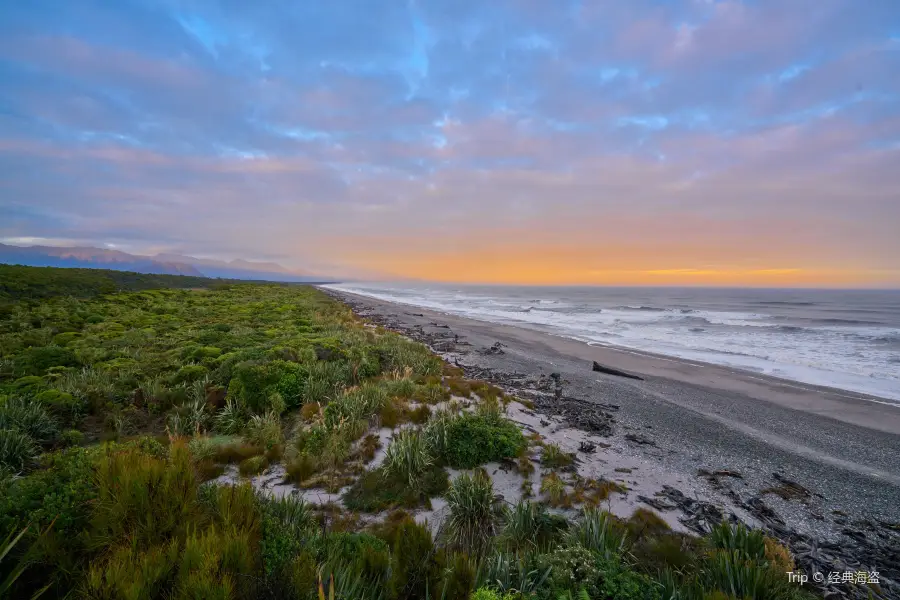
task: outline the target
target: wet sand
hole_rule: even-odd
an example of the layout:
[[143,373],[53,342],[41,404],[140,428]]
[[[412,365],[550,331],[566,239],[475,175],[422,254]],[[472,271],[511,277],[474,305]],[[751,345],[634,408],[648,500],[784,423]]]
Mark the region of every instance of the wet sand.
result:
[[[564,397],[584,407],[600,406],[611,415],[612,429],[600,438],[611,447],[603,451],[610,467],[623,461],[644,466],[629,477],[650,477],[650,487],[676,481],[687,496],[706,500],[750,523],[780,529],[784,536],[832,541],[836,547],[851,547],[848,535],[871,535],[871,551],[877,557],[879,544],[900,545],[900,538],[894,537],[900,521],[900,406],[884,400],[828,388],[820,388],[713,365],[596,346],[516,326],[489,323],[326,289],[353,307],[361,316],[426,343],[450,361],[461,365],[468,375],[488,379],[523,397],[543,399],[537,410],[552,405],[553,395],[548,386],[551,372],[560,374]],[[643,377],[639,380],[592,371],[592,361]],[[785,500],[772,490],[785,490],[785,480],[799,485],[803,491]],[[746,513],[747,506],[763,507],[761,523]],[[714,471],[727,471],[738,476],[708,476]],[[896,549],[887,562],[898,561]]]

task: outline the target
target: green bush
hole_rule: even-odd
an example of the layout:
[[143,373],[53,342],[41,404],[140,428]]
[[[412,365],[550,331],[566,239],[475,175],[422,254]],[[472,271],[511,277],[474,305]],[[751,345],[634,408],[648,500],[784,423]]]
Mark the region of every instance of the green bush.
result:
[[19,378],[12,382],[11,387],[14,393],[18,395],[27,397],[32,396],[47,388],[47,385],[45,381],[41,376],[31,375]]
[[84,435],[81,431],[74,429],[70,429],[63,431],[60,437],[62,443],[66,446],[81,446],[84,442]]
[[79,362],[74,351],[68,348],[59,346],[45,346],[43,347],[33,347],[27,349],[21,359],[21,368],[26,371],[32,374],[42,374],[52,367],[71,367],[78,366]]
[[402,600],[427,597],[427,591],[439,589],[442,567],[439,554],[433,543],[432,537],[428,528],[409,519],[405,521],[399,526],[392,550],[393,559],[390,579],[388,587],[393,597]]
[[93,476],[93,461],[97,451],[78,448],[72,448],[42,457],[42,468],[22,477],[0,483],[0,531],[13,531],[29,524],[28,539],[34,539],[37,532],[48,530],[45,541],[38,548],[41,552],[32,558],[38,563],[23,575],[26,584],[33,581],[36,590],[50,582],[58,582],[58,587],[64,590],[74,587],[73,577],[78,576],[77,563],[84,552],[80,541],[89,519],[89,510],[97,494]]
[[75,340],[79,338],[81,334],[78,332],[64,332],[58,334],[53,337],[53,343],[58,346],[65,346]]
[[172,377],[172,383],[176,384],[183,383],[189,383],[200,380],[208,374],[208,370],[205,366],[196,364],[182,366]]
[[449,487],[447,472],[434,466],[422,476],[418,490],[410,488],[406,480],[400,478],[387,476],[383,469],[370,470],[363,473],[343,495],[342,500],[347,508],[354,511],[369,512],[378,512],[395,507],[415,508],[432,497],[442,495]]
[[35,396],[35,400],[47,409],[50,414],[56,417],[63,423],[69,425],[77,423],[84,415],[86,411],[86,407],[85,403],[82,399],[76,398],[71,394],[54,389],[50,389],[39,393]]
[[338,532],[325,535],[317,539],[318,552],[320,560],[326,564],[330,570],[337,570],[345,573],[349,571],[365,580],[368,586],[382,587],[387,578],[390,568],[391,555],[388,545],[384,540],[367,533]]
[[553,589],[558,591],[575,590],[585,588],[592,597],[607,598],[599,593],[598,582],[601,576],[595,556],[592,552],[580,545],[566,545],[557,547],[547,554],[541,556],[542,567],[549,569],[548,581]]
[[464,414],[450,423],[447,432],[447,442],[443,457],[450,466],[457,468],[473,468],[488,462],[511,459],[517,456],[526,445],[526,441],[519,427],[514,423],[506,419],[491,419],[480,415]]

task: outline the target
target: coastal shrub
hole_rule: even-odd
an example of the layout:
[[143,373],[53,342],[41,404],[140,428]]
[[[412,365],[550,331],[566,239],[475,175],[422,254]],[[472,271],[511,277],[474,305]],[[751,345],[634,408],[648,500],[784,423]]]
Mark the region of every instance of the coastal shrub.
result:
[[396,434],[386,451],[383,468],[387,477],[399,479],[405,481],[412,490],[419,491],[422,478],[433,464],[433,460],[429,453],[425,438],[419,430],[411,429],[405,429]]
[[53,344],[57,346],[65,346],[67,345],[81,336],[79,332],[72,331],[56,334],[53,338]]
[[526,445],[525,439],[517,424],[502,418],[492,418],[467,413],[451,421],[448,426],[446,447],[443,454],[444,460],[451,466],[457,468],[472,468],[488,462],[515,458]]
[[450,399],[450,392],[441,385],[439,378],[437,383],[429,383],[424,386],[418,388],[413,398],[418,401],[433,405]]
[[565,545],[554,548],[551,552],[540,556],[540,565],[549,571],[548,582],[551,588],[559,591],[584,589],[593,597],[608,597],[599,595],[597,583],[601,576],[595,556],[592,552],[580,545]]
[[27,397],[31,397],[43,390],[47,389],[47,384],[42,377],[32,375],[21,377],[12,382],[10,387],[13,394],[17,396]]
[[393,373],[391,378],[387,379],[382,382],[382,386],[388,396],[405,400],[411,399],[417,392],[418,388],[415,382],[411,377],[412,372],[400,373]]
[[391,557],[389,545],[383,540],[369,533],[336,532],[317,538],[316,543],[319,547],[319,556],[328,569],[354,573],[364,579],[368,587],[382,588],[389,574]]
[[92,473],[95,450],[73,448],[45,455],[41,459],[41,468],[24,476],[0,481],[0,531],[18,531],[28,526],[24,538],[8,558],[21,558],[20,549],[27,549],[31,553],[26,562],[30,565],[20,578],[15,593],[10,597],[31,597],[31,593],[52,582],[57,589],[68,590],[74,586],[73,578],[78,576],[77,561],[82,554],[81,537],[89,518],[89,508],[96,494]]
[[303,403],[318,402],[323,405],[337,396],[343,387],[352,382],[351,372],[347,364],[343,362],[331,362],[319,361],[310,365],[305,386]]
[[69,429],[62,432],[60,436],[60,441],[63,446],[78,446],[83,444],[85,437],[84,433],[76,429]]
[[451,555],[448,559],[441,583],[439,596],[444,600],[468,600],[473,592],[476,583],[477,573],[477,561],[466,554],[457,552]]
[[76,398],[71,394],[55,389],[50,389],[39,393],[34,397],[35,401],[45,408],[51,415],[55,417],[62,423],[66,425],[72,425],[78,423],[84,415],[86,411],[86,406],[83,400]]
[[93,512],[88,537],[88,547],[96,549],[114,546],[125,539],[136,546],[150,547],[165,542],[173,537],[181,537],[198,516],[197,491],[198,484],[186,445],[178,443],[173,447],[169,461],[151,456],[138,450],[115,450],[100,459],[96,467],[97,499]]
[[431,498],[443,494],[448,488],[448,476],[445,470],[434,466],[420,477],[418,489],[410,488],[406,480],[388,476],[383,469],[366,470],[350,487],[341,498],[349,510],[364,512],[378,512],[391,508],[401,507],[414,508]]
[[190,383],[201,379],[207,376],[208,372],[208,369],[202,365],[196,364],[190,364],[182,367],[172,376],[171,380],[173,384]]
[[458,417],[447,410],[439,410],[430,417],[424,429],[424,433],[429,449],[433,456],[442,457],[446,452],[451,440],[451,426]]
[[388,585],[391,596],[400,600],[409,600],[428,597],[428,590],[438,590],[442,572],[441,556],[434,545],[431,533],[426,524],[419,524],[408,518],[399,525],[392,550],[391,574]]
[[27,373],[34,375],[42,374],[52,367],[74,367],[79,365],[78,359],[74,351],[66,347],[53,345],[55,346],[31,347],[26,350],[20,359],[20,368]]
[[449,513],[444,525],[448,541],[450,545],[471,555],[479,555],[485,551],[497,533],[504,515],[503,507],[495,496],[491,479],[482,470],[473,474],[463,473],[452,482],[446,496]]

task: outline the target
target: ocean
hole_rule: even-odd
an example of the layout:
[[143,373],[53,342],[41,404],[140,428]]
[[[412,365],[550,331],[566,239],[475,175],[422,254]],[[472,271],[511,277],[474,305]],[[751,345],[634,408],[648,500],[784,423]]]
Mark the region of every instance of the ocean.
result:
[[536,287],[377,283],[350,283],[324,286],[394,302],[482,320],[531,328],[593,344],[653,353],[736,368],[809,384],[821,385],[876,396],[900,405],[900,290],[838,290],[691,288]]

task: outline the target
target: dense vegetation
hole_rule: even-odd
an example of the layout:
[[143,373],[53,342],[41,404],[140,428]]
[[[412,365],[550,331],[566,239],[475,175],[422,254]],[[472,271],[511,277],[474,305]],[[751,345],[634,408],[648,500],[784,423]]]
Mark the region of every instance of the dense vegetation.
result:
[[77,268],[34,267],[0,264],[0,302],[8,302],[12,300],[36,300],[60,296],[72,296],[80,298],[88,298],[118,291],[166,288],[197,288],[209,285],[213,280],[203,277],[175,275],[147,274],[123,271]]
[[[639,509],[629,521],[618,520],[596,506],[609,492],[610,482],[565,482],[556,471],[571,469],[572,456],[523,432],[504,415],[509,398],[493,385],[464,379],[422,346],[359,321],[346,307],[310,287],[249,284],[217,284],[215,289],[144,289],[122,292],[122,279],[110,290],[102,280],[120,273],[15,268],[1,272],[3,289],[15,301],[0,317],[0,541],[0,598],[59,597],[114,599],[363,598],[517,599],[521,598],[666,599],[793,599],[802,594],[783,574],[793,565],[789,552],[760,533],[724,525],[704,540],[673,533],[655,513]],[[498,497],[482,464],[502,462],[529,478],[533,451],[543,456],[543,498],[508,504]],[[279,497],[249,483],[261,471],[291,483],[295,492]],[[441,495],[446,503],[446,516],[438,528],[413,518]],[[310,488],[341,495],[322,505],[304,501],[299,492]],[[581,504],[579,511],[550,509]],[[123,286],[158,287],[151,281]]]

